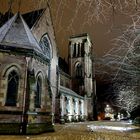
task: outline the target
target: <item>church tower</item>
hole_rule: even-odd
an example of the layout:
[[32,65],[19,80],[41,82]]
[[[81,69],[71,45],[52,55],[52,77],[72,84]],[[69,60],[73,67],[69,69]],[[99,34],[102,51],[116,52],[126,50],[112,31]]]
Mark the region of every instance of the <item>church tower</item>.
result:
[[72,78],[71,83],[72,81],[72,89],[77,93],[82,96],[86,97],[87,103],[87,110],[88,114],[87,115],[91,114],[93,117],[93,97],[95,94],[94,74],[93,68],[94,70],[93,63],[93,57],[92,50],[93,52],[92,43],[88,34],[86,33],[84,34],[77,35],[75,36],[71,36],[69,39],[69,64],[70,74]]
[[72,78],[72,88],[73,90],[81,95],[87,95],[87,97],[91,97],[93,92],[93,69],[92,54],[92,44],[88,34],[80,34],[82,35],[72,36],[70,37],[69,41],[69,60],[70,74]]

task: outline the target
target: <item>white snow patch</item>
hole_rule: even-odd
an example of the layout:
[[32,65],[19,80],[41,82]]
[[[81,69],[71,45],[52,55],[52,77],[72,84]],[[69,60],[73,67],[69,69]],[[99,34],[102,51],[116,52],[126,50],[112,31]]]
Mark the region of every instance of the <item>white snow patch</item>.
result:
[[127,131],[135,129],[131,127],[127,127],[115,126],[99,126],[89,125],[87,126],[90,131],[97,131],[101,129],[113,130],[118,131]]

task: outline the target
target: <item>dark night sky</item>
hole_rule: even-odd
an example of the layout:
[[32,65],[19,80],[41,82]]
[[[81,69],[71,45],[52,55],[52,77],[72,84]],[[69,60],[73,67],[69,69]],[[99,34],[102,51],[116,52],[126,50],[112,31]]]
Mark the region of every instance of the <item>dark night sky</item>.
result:
[[[67,57],[67,53],[66,53],[68,46],[68,38],[72,35],[84,33],[88,33],[90,36],[94,46],[94,54],[98,57],[100,57],[107,53],[113,46],[113,44],[112,40],[123,33],[123,29],[128,25],[132,24],[132,21],[129,14],[124,14],[124,13],[119,11],[119,10],[123,10],[121,6],[125,7],[128,13],[132,8],[138,8],[140,9],[140,4],[139,7],[136,5],[133,7],[133,2],[132,5],[130,0],[120,1],[123,2],[130,2],[129,9],[125,3],[121,5],[114,7],[109,7],[110,9],[113,8],[114,12],[111,11],[113,10],[108,11],[108,6],[95,7],[95,5],[91,2],[95,1],[95,0],[50,0],[50,4],[53,23],[55,31],[57,47],[59,48],[59,53],[61,57],[65,58]],[[26,13],[33,10],[38,9],[45,8],[47,0],[21,0],[21,1],[20,8],[21,13]],[[98,80],[98,76],[97,78],[97,82],[99,81],[99,84],[97,83],[97,91],[98,95],[101,95],[100,99],[104,99],[106,96],[105,92],[106,88],[110,85],[100,85],[102,84],[101,80]],[[0,0],[0,12],[6,12],[8,9],[8,0]],[[11,0],[15,2],[12,5],[12,10],[15,14],[18,10],[18,1],[20,1],[20,0]],[[99,8],[100,17],[99,15],[99,18],[97,13],[96,8]],[[110,0],[97,0],[96,1],[109,1],[110,3]],[[111,0],[115,2],[121,0]],[[102,74],[105,69],[101,69]],[[108,77],[106,79],[109,81]],[[102,100],[99,102],[102,103]],[[112,95],[109,97],[113,97]],[[96,13],[97,15],[94,14]]]
[[[51,0],[51,10],[56,36],[57,45],[59,49],[59,53],[62,57],[66,57],[65,52],[66,49],[67,51],[68,44],[68,40],[69,36],[76,34],[85,33],[85,32],[89,34],[94,45],[95,55],[97,56],[101,56],[105,54],[111,47],[112,49],[112,39],[116,37],[121,34],[122,27],[127,23],[129,22],[127,17],[123,15],[118,13],[117,11],[113,17],[111,12],[110,14],[105,16],[106,20],[106,22],[103,18],[103,16],[99,16],[99,22],[96,20],[93,13],[94,5],[90,5],[90,0],[83,0],[79,1],[82,3],[78,3],[78,0]],[[37,9],[41,7],[44,7],[47,0],[21,0],[20,10],[24,13],[30,11],[34,10],[32,9]],[[8,8],[8,0],[0,0],[0,8],[1,12],[5,12]],[[15,1],[12,6],[13,12],[17,12],[18,10],[18,0],[13,0]],[[83,4],[82,1],[86,1]]]

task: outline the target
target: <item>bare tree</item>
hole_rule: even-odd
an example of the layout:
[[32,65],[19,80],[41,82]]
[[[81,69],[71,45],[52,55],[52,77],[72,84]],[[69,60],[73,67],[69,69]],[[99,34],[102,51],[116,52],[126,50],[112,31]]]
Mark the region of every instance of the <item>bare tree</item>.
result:
[[116,102],[112,101],[113,105],[117,106],[121,109],[125,110],[128,114],[140,106],[140,87],[139,89],[140,81],[140,33],[139,16],[138,19],[133,22],[133,25],[129,26],[128,27],[126,31],[124,31],[122,35],[115,39],[115,47],[114,47],[105,55],[98,62],[99,68],[96,72],[96,74],[101,74],[103,75],[102,80],[106,81],[110,78],[112,82],[112,91],[110,92],[105,92],[108,94],[105,94],[108,100],[116,99]]
[[123,87],[125,88],[120,88],[120,89],[117,99],[117,106],[121,108],[121,110],[125,110],[127,112],[127,116],[130,117],[130,113],[136,109],[140,106],[140,96],[134,88],[130,87]]

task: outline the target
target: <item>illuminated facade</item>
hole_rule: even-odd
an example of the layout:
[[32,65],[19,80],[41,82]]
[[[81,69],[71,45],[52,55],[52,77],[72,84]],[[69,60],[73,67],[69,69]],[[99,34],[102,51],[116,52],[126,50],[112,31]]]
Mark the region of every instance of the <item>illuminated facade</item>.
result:
[[[92,44],[91,43],[88,35],[84,34],[81,36],[77,36],[70,38],[69,54],[69,58],[67,68],[71,70],[66,72],[61,68],[61,64],[59,60],[54,31],[50,13],[49,7],[42,11],[42,13],[33,25],[31,29],[29,27],[22,16],[18,13],[6,22],[0,29],[0,125],[3,127],[0,127],[0,133],[13,133],[17,134],[21,133],[28,134],[39,133],[47,131],[53,131],[53,124],[58,121],[62,123],[72,121],[83,121],[86,119],[92,119],[93,113],[93,99],[94,89],[92,69],[93,69],[93,64],[90,53],[92,48]],[[79,47],[77,49],[77,42],[78,44]]]

